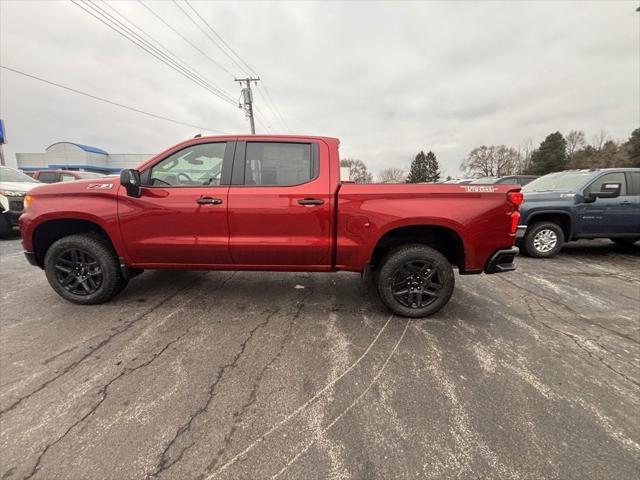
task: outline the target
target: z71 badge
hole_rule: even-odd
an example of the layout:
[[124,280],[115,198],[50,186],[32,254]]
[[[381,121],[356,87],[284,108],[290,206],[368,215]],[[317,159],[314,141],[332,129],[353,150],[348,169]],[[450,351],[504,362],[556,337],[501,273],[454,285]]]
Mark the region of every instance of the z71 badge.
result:
[[109,183],[104,184],[102,183],[92,183],[87,186],[87,189],[112,189],[114,185],[115,184]]

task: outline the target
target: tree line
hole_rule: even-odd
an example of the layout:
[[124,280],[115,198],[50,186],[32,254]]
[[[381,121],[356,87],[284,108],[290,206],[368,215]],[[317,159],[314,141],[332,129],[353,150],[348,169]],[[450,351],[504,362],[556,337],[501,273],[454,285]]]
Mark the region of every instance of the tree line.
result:
[[[580,130],[572,130],[565,135],[557,131],[550,134],[535,149],[532,139],[515,148],[504,145],[483,145],[472,149],[459,167],[466,177],[500,177],[519,174],[544,175],[548,173],[570,169],[580,169],[622,167],[640,167],[640,128],[636,128],[626,141],[615,141],[603,130],[592,136],[591,141],[587,141],[585,132]],[[377,177],[378,183],[405,183],[436,182],[441,179],[440,167],[434,152],[421,150],[412,161],[408,174],[403,168],[393,167],[382,170]],[[373,176],[362,161],[357,159],[342,159],[341,166],[349,168],[351,179],[358,183],[373,183]]]

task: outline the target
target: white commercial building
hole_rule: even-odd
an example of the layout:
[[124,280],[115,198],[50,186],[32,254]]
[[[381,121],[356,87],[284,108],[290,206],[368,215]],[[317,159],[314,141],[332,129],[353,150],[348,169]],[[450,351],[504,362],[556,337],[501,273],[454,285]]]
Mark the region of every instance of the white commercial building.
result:
[[102,149],[95,147],[69,142],[58,142],[49,146],[44,153],[16,153],[17,167],[24,171],[51,169],[78,170],[102,173],[116,173],[125,168],[134,168],[154,155],[152,154],[141,154],[109,153]]

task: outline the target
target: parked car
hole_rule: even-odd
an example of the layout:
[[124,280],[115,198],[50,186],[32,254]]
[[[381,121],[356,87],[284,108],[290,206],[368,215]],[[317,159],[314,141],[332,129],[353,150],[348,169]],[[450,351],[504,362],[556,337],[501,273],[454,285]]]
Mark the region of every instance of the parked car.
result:
[[609,238],[620,245],[629,245],[640,240],[640,168],[615,168],[611,169],[564,171],[546,175],[530,183],[524,189],[524,202],[521,208],[520,224],[518,233],[522,250],[534,257],[550,257],[558,253],[566,242],[586,238]]
[[360,271],[365,280],[374,279],[383,302],[395,313],[409,317],[421,317],[436,312],[447,303],[454,289],[453,263],[462,274],[497,273],[515,270],[515,237],[522,197],[519,187],[422,184],[359,184],[339,182],[339,139],[324,137],[285,136],[196,137],[173,147],[147,161],[136,170],[123,170],[119,181],[111,178],[46,185],[35,189],[26,197],[26,208],[21,220],[23,246],[29,263],[42,267],[52,288],[65,299],[82,305],[106,302],[126,286],[128,279],[146,269],[192,269],[290,271]]
[[13,231],[18,229],[18,219],[23,210],[23,201],[26,194],[32,188],[40,183],[19,171],[9,167],[4,166],[0,166],[0,238],[6,238],[10,236]]
[[31,177],[43,183],[53,183],[71,181],[86,179],[92,179],[105,178],[104,174],[92,172],[68,170],[38,170],[31,172]]
[[518,184],[524,186],[531,182],[540,177],[533,175],[511,175],[513,176],[497,177],[484,177],[473,180],[470,184]]

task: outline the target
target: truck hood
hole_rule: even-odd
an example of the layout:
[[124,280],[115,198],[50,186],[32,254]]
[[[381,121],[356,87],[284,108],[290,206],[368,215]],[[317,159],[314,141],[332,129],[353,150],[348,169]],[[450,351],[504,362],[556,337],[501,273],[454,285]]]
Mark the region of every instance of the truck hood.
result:
[[105,177],[96,179],[87,179],[47,184],[41,184],[30,192],[32,195],[47,194],[72,194],[83,193],[89,191],[99,191],[106,192],[111,191],[116,192],[120,182],[118,177]]
[[40,183],[24,182],[0,182],[0,191],[7,191],[28,192],[33,188],[41,185]]
[[533,203],[555,201],[565,201],[568,199],[575,197],[575,193],[570,191],[543,191],[539,192],[524,192],[524,203]]

